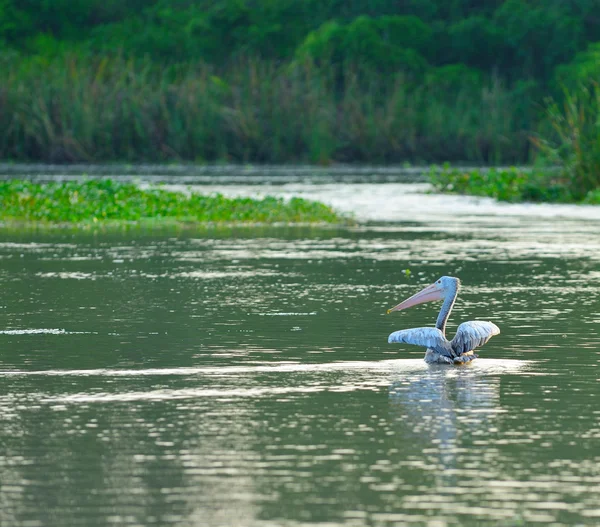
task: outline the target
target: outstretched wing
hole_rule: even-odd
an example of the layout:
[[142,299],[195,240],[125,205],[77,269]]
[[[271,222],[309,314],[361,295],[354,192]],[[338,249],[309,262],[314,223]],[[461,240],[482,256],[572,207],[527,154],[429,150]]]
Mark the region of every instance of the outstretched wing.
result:
[[500,333],[500,329],[496,325],[491,322],[483,321],[469,321],[459,325],[457,332],[450,344],[455,353],[459,355],[475,349],[482,346],[489,341],[491,337]]
[[451,354],[449,343],[443,333],[438,328],[424,327],[396,331],[390,334],[388,338],[388,343],[405,343],[429,348],[443,355],[450,356]]

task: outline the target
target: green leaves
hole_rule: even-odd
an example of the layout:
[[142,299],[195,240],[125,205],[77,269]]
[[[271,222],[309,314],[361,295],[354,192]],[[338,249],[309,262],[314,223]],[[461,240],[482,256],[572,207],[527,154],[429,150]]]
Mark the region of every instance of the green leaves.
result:
[[501,0],[490,2],[466,0],[353,0],[127,0],[0,0],[0,70],[4,74],[0,88],[0,158],[12,160],[40,160],[48,162],[164,161],[307,162],[427,162],[443,160],[501,164],[531,161],[529,136],[543,127],[542,97],[558,85],[575,90],[579,84],[599,80],[600,7],[598,0],[561,1]]
[[296,59],[300,61],[309,60],[322,65],[328,64],[332,66],[357,65],[369,71],[376,71],[380,73],[391,73],[401,71],[420,74],[427,68],[427,62],[421,53],[429,48],[432,31],[429,26],[414,16],[384,16],[376,18],[365,16],[359,16],[347,24],[343,24],[336,21],[329,21],[307,35],[303,42],[296,50]]
[[587,194],[600,188],[600,85],[595,82],[590,85],[582,84],[575,88],[564,92],[562,103],[550,100],[547,109],[547,117],[552,129],[546,138],[540,137],[534,139],[534,143],[538,148],[545,161],[558,166],[562,177],[568,182],[571,193],[579,200],[585,198]]
[[503,201],[517,202],[522,201],[563,202],[571,202],[575,200],[566,181],[561,179],[559,174],[550,170],[546,172],[513,168],[505,169],[499,169],[493,168],[488,170],[472,169],[457,169],[446,166],[441,169],[436,167],[431,169],[429,173],[429,180],[437,191],[491,197]]
[[219,194],[209,196],[168,191],[161,188],[151,188],[144,190],[134,184],[117,182],[109,179],[100,179],[77,182],[39,184],[21,180],[0,181],[0,219],[7,220],[36,221],[66,223],[94,222],[107,220],[134,221],[145,219],[157,219],[202,222],[216,222],[303,223],[320,222],[339,223],[345,220],[324,204],[293,197],[289,202],[280,198],[268,197],[261,199],[241,198],[231,199]]
[[570,63],[558,66],[555,71],[555,81],[558,87],[567,88],[571,90],[576,89],[582,85],[588,85],[594,82],[600,82],[600,42],[597,42],[589,44],[586,50],[578,53]]
[[217,71],[199,62],[165,68],[153,61],[70,53],[49,59],[22,56],[0,57],[0,70],[5,72],[5,81],[0,88],[0,158],[15,160],[41,160],[47,162],[163,162],[168,161],[307,162],[326,164],[336,161],[388,162],[452,160],[500,163],[514,163],[526,160],[529,132],[534,126],[530,91],[515,93],[496,79],[490,79],[461,64],[429,69],[421,83],[400,74],[384,74],[347,67],[340,78],[330,67],[304,63],[295,68],[266,61],[245,60]]

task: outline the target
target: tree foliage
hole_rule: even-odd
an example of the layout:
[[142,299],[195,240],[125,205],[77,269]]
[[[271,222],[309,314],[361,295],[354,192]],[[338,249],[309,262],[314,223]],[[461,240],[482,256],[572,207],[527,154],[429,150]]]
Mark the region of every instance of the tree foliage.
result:
[[[530,138],[544,125],[544,98],[564,99],[563,90],[588,90],[600,81],[600,0],[0,0],[0,65],[5,77],[0,87],[0,153],[18,159],[143,159],[157,156],[161,159],[220,158],[264,160],[308,159],[324,162],[331,160],[461,159],[494,162],[528,161]],[[265,152],[266,137],[273,139],[270,152]]]
[[309,59],[320,64],[340,65],[345,63],[365,65],[379,72],[390,73],[401,71],[413,73],[422,73],[426,68],[427,62],[422,53],[427,51],[430,45],[432,29],[415,16],[385,16],[378,18],[373,18],[362,15],[346,24],[330,21],[325,23],[316,30],[309,33],[296,50],[296,58],[300,60]]
[[319,63],[329,60],[339,64],[353,62],[380,71],[416,70],[460,63],[488,74],[497,74],[510,81],[527,78],[545,82],[551,79],[557,66],[568,63],[591,43],[600,41],[600,1],[590,0],[352,0],[154,0],[0,0],[0,44],[2,48],[37,54],[52,53],[64,43],[96,53],[115,53],[138,56],[149,56],[156,60],[175,62],[198,60],[217,66],[245,56],[283,61],[309,57]]

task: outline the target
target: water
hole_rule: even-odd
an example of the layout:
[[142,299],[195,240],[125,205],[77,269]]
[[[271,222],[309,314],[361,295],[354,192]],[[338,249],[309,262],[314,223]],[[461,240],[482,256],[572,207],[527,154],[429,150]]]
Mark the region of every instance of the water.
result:
[[[349,228],[208,228],[196,231],[139,232],[2,231],[0,238],[1,321],[0,344],[0,524],[10,526],[178,525],[210,527],[226,526],[569,525],[600,524],[600,217],[595,208],[497,205],[491,201],[426,195],[419,184],[298,183],[280,187],[271,184],[262,187],[228,186],[228,193],[292,193],[325,199],[372,222]],[[464,368],[425,366],[420,348],[386,344],[392,330],[433,324],[438,308],[432,303],[387,316],[384,311],[444,274],[460,276],[464,286],[450,320],[450,333],[463,321],[476,318],[493,320],[503,331],[482,349],[481,358]]]

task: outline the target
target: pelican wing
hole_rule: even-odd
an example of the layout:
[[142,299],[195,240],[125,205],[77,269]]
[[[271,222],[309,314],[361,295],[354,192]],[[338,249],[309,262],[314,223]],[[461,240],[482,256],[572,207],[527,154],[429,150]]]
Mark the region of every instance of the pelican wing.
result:
[[483,321],[469,321],[459,325],[456,335],[450,343],[451,347],[457,355],[463,354],[482,346],[489,341],[491,337],[500,333],[500,329],[496,325],[491,322]]
[[425,347],[433,350],[443,355],[451,356],[451,351],[447,340],[442,331],[436,328],[426,327],[395,331],[388,336],[388,343],[405,343]]

